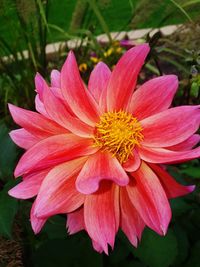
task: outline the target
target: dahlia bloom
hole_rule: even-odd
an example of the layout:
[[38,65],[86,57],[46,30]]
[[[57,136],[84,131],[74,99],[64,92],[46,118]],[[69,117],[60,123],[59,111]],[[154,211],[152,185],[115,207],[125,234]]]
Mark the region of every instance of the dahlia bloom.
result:
[[22,181],[8,192],[11,196],[21,199],[36,197],[31,210],[31,224],[35,233],[39,232],[49,217],[58,214],[67,214],[67,227],[70,235],[85,228],[92,241],[94,249],[100,252],[108,253],[108,244],[113,248],[116,234],[120,227],[134,247],[137,245],[145,226],[149,227],[162,236],[166,233],[171,217],[171,211],[168,199],[184,195],[194,190],[194,186],[184,186],[177,183],[166,171],[162,164],[177,163],[200,157],[200,147],[194,148],[200,140],[200,136],[194,133],[198,130],[200,119],[200,111],[199,106],[192,106],[170,107],[178,86],[178,81],[176,75],[166,75],[149,80],[134,91],[138,74],[149,51],[148,43],[134,47],[127,51],[118,62],[112,73],[104,63],[98,63],[92,72],[89,80],[88,87],[82,82],[74,54],[70,52],[60,72],[56,70],[52,70],[50,86],[38,73],[35,79],[35,83],[37,95],[35,101],[37,112],[29,111],[9,104],[10,111],[15,122],[23,128],[10,132],[11,139],[26,151],[19,161],[14,173],[15,177],[22,176]]

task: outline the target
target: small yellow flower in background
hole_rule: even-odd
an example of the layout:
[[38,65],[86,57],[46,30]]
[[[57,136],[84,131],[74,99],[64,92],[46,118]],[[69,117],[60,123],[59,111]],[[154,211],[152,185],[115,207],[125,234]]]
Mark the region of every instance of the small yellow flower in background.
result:
[[120,42],[116,40],[114,41],[113,41],[112,45],[116,47],[118,47],[120,44]]
[[106,51],[104,53],[104,57],[108,57],[113,53],[114,49],[112,47],[110,48]]
[[90,57],[90,59],[93,63],[97,63],[101,61],[101,58],[95,57]]
[[122,47],[118,47],[115,49],[116,53],[121,54],[122,52]]
[[79,69],[81,73],[82,71],[84,73],[86,70],[87,72],[88,67],[86,63],[83,63],[79,65]]

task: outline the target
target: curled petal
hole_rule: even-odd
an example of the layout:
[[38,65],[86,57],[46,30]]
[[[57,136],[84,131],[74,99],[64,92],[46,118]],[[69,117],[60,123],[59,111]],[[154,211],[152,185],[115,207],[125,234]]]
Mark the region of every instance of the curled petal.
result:
[[112,183],[107,181],[101,182],[101,186],[97,192],[86,196],[84,206],[84,218],[86,229],[88,233],[91,238],[98,246],[98,247],[103,249],[106,254],[108,254],[108,243],[113,248],[114,246],[115,236],[119,226],[119,188]]
[[34,145],[41,140],[37,137],[31,134],[27,131],[25,129],[21,128],[21,129],[14,130],[9,133],[10,136],[14,143],[18,145],[20,147],[26,149],[28,149]]
[[97,103],[91,95],[90,92],[86,90],[84,85],[81,79],[76,61],[75,57],[73,53],[74,52],[70,52],[62,68],[61,73],[61,88],[63,95],[70,107],[73,112],[84,122],[90,125],[90,126],[94,126],[96,121],[98,121],[99,117],[99,112]]
[[16,168],[14,173],[16,177],[21,176],[21,175],[29,172],[34,169],[35,170],[43,169],[48,167],[52,167],[58,164],[72,159],[91,154],[96,153],[97,149],[92,147],[93,142],[89,139],[85,139],[71,134],[64,134],[62,135],[58,135],[47,138],[39,142],[28,150],[21,158]]
[[140,215],[144,222],[148,226],[161,235],[165,235],[171,218],[171,211],[167,197],[157,177],[153,171],[143,162],[142,163],[140,169],[131,174],[135,179],[135,184],[133,181],[126,187],[130,199],[132,203]]
[[174,151],[163,148],[153,148],[145,147],[143,146],[138,149],[140,157],[145,161],[147,162],[154,163],[178,163],[194,159],[200,157],[200,147],[196,148],[192,150],[182,151]]
[[145,119],[140,122],[143,128],[143,132],[144,138],[143,145],[153,147],[166,147],[178,144],[178,143],[182,142],[188,138],[192,135],[198,130],[200,122],[200,109],[196,106],[183,106],[179,107],[172,108],[152,116]]
[[143,44],[135,47],[126,52],[121,58],[115,67],[112,73],[108,84],[107,91],[107,109],[112,112],[113,110],[118,111],[126,106],[132,94],[135,87],[137,81],[137,77],[141,68],[150,49],[148,44]]
[[132,172],[137,170],[140,166],[141,162],[141,160],[139,156],[137,151],[134,148],[133,155],[131,155],[127,161],[127,163],[126,161],[123,165],[123,168],[128,172]]
[[100,181],[105,180],[110,180],[114,182],[119,185],[124,186],[128,184],[129,180],[129,178],[124,170],[121,165],[115,157],[112,157],[112,155],[108,153],[100,151],[93,155],[89,157],[78,176],[76,182],[76,186],[78,191],[84,194],[90,194],[98,190]]
[[182,196],[192,192],[195,188],[196,187],[192,185],[188,186],[184,186],[176,182],[175,179],[162,168],[159,166],[155,164],[149,164],[149,165],[153,170],[156,174],[160,180],[162,184],[168,198],[173,198]]
[[71,212],[75,210],[81,206],[84,202],[85,196],[81,194],[76,190],[75,185],[75,180],[74,176],[80,169],[84,163],[86,159],[84,158],[80,158],[75,160],[70,161],[57,166],[50,171],[43,181],[36,200],[35,205],[35,216],[42,218],[48,217],[60,213],[66,213]]
[[153,115],[157,113],[165,110],[169,108],[178,87],[178,80],[176,76],[174,75],[167,75],[159,77],[150,80],[146,82],[136,90],[133,95],[128,106],[127,111],[132,114],[140,120]]

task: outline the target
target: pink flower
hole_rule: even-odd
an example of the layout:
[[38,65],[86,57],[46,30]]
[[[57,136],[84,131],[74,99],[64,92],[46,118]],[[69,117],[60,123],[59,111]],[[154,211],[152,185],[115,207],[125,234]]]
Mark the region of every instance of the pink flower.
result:
[[177,163],[200,157],[200,147],[192,149],[200,140],[200,136],[196,134],[200,121],[200,111],[199,106],[186,106],[169,108],[178,86],[177,76],[171,75],[165,75],[146,82],[134,92],[139,72],[149,51],[148,43],[132,48],[122,56],[112,73],[104,63],[99,62],[91,74],[87,89],[80,77],[74,54],[70,52],[60,72],[54,69],[51,74],[51,83],[50,87],[38,73],[35,79],[37,95],[35,100],[37,113],[9,105],[10,111],[15,122],[23,128],[11,132],[10,135],[15,143],[26,150],[15,170],[15,177],[22,176],[23,181],[8,192],[11,196],[22,199],[28,199],[36,196],[31,212],[31,219],[32,227],[35,233],[39,232],[49,217],[58,214],[67,214],[67,225],[70,235],[85,228],[92,240],[94,248],[98,251],[108,253],[108,243],[113,249],[116,233],[120,227],[135,247],[146,225],[162,236],[166,233],[171,217],[171,211],[168,199],[184,195],[194,190],[194,186],[184,186],[177,183],[166,171],[161,165],[165,163]]

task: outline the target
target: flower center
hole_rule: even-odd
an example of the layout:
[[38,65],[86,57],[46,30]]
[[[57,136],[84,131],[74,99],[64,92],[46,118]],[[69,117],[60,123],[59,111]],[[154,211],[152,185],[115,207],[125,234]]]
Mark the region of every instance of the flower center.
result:
[[137,119],[130,114],[124,111],[120,111],[118,112],[109,112],[105,113],[100,117],[100,121],[96,125],[94,139],[94,147],[100,147],[105,151],[109,151],[114,156],[122,163],[126,162],[131,154],[135,145],[139,145],[142,140],[143,140],[143,136],[141,132],[142,130],[141,124],[139,123]]

